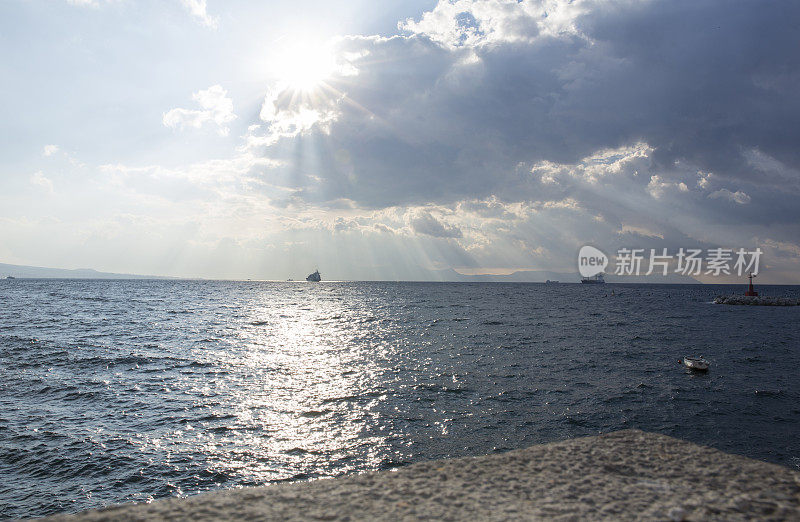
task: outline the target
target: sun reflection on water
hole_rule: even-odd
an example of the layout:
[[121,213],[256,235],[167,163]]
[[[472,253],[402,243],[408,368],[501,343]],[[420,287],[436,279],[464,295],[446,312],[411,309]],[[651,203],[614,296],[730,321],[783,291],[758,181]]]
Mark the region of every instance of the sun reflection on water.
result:
[[360,335],[351,327],[370,320],[340,301],[330,299],[318,288],[311,289],[298,285],[298,291],[286,303],[258,302],[263,297],[255,296],[240,307],[241,314],[224,327],[236,330],[237,343],[215,354],[214,364],[220,376],[201,388],[196,407],[211,410],[197,428],[186,426],[177,439],[193,439],[195,447],[185,446],[188,453],[205,455],[209,472],[237,476],[237,481],[255,484],[278,480],[311,478],[328,474],[334,468],[338,474],[358,469],[376,469],[385,458],[385,436],[377,436],[371,428],[381,419],[376,407],[383,397],[370,392],[378,386],[375,378],[381,371],[373,350],[366,352],[363,343],[354,343],[354,336]]

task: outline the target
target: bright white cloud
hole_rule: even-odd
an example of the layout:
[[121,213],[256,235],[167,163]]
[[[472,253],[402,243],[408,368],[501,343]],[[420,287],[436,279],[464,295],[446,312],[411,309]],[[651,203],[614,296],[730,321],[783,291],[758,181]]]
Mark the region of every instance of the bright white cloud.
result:
[[269,91],[265,96],[260,113],[260,119],[266,124],[264,128],[258,127],[251,128],[248,135],[248,146],[255,146],[272,145],[282,138],[292,138],[315,129],[327,134],[330,128],[330,124],[336,120],[340,113],[339,108],[340,99],[336,94],[318,90],[312,93],[299,94],[287,85],[279,84]]
[[218,18],[209,15],[207,11],[207,0],[181,0],[184,7],[188,9],[190,13],[204,25],[211,28],[216,28],[218,24]]
[[228,135],[229,131],[228,124],[237,118],[233,111],[233,101],[227,97],[227,92],[219,85],[214,85],[205,90],[199,91],[193,94],[193,98],[199,105],[201,109],[194,109],[174,108],[165,113],[162,120],[165,126],[178,129],[191,128],[200,128],[208,124],[215,126],[221,136]]
[[59,147],[56,145],[51,145],[53,144],[49,145],[45,145],[43,148],[43,153],[42,151],[43,156],[47,157],[52,156],[55,154],[59,151]]
[[664,181],[660,175],[652,175],[647,186],[647,190],[653,198],[658,199],[662,197],[667,189],[675,189],[681,192],[688,192],[688,186],[683,182],[676,182]]
[[482,0],[441,0],[432,11],[423,14],[419,20],[409,19],[398,24],[400,29],[415,34],[424,35],[448,47],[476,47],[495,44],[521,42],[530,43],[540,36],[549,36],[554,34],[577,33],[574,23],[575,18],[584,11],[583,5],[587,3],[582,1],[568,2],[552,1]]
[[545,160],[536,163],[531,169],[532,175],[543,183],[548,184],[563,182],[568,179],[575,180],[582,180],[594,184],[609,180],[615,177],[637,176],[640,171],[645,172],[651,169],[651,155],[654,149],[647,144],[642,142],[631,145],[610,149],[602,149],[582,159],[577,164],[563,164]]

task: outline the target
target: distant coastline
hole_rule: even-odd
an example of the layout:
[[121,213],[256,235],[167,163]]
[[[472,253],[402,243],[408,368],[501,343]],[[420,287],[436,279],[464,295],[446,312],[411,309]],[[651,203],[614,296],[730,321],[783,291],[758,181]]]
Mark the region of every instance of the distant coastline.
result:
[[[580,283],[581,276],[577,273],[536,270],[522,270],[507,274],[463,274],[453,269],[437,270],[418,270],[394,274],[394,277],[386,277],[382,272],[365,267],[362,274],[344,274],[344,277],[334,277],[328,281],[392,281],[415,282],[453,282],[544,283],[548,281],[552,284]],[[31,266],[0,263],[0,280],[10,276],[15,279],[58,279],[163,280],[214,280],[218,278],[180,277],[104,272],[89,268],[69,269]],[[703,284],[693,278],[679,275],[661,276],[616,276],[612,275],[605,276],[608,283],[651,284]],[[285,281],[284,278],[271,279],[251,278],[223,278],[217,280],[248,281]]]
[[15,279],[118,279],[122,280],[127,279],[156,279],[160,280],[179,279],[171,277],[150,275],[125,274],[121,273],[102,272],[92,269],[67,269],[29,266],[0,263],[0,277],[4,279],[10,276]]
[[[488,282],[499,283],[548,283],[552,285],[565,284],[579,284],[581,276],[576,272],[559,272],[540,270],[522,270],[507,274],[464,274],[452,269],[422,271],[422,278],[418,271],[397,274],[393,277],[381,277],[381,273],[373,269],[365,268],[359,277],[352,277],[356,274],[344,274],[338,277],[334,276],[327,282],[449,282],[472,283]],[[5,280],[10,276],[11,280],[26,279],[122,280],[147,280],[258,281],[287,282],[285,278],[268,279],[255,277],[224,278],[183,277],[104,272],[89,268],[71,269],[31,266],[0,263],[0,280]],[[648,276],[618,276],[608,273],[605,277],[606,283],[619,284],[713,285],[716,283],[704,283],[691,277],[675,274],[667,276],[654,275]],[[787,286],[779,283],[768,284],[764,283],[758,286]],[[720,281],[719,285],[735,285],[740,283]]]

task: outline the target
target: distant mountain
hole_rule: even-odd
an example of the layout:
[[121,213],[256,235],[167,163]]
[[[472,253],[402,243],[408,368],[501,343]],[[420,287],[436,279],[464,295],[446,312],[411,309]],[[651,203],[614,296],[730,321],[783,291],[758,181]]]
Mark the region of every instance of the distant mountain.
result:
[[[353,280],[386,280],[409,281],[474,282],[536,282],[543,283],[548,280],[563,283],[580,283],[581,276],[576,272],[561,272],[538,270],[528,270],[518,271],[505,275],[468,275],[462,274],[453,269],[437,270],[428,270],[417,268],[404,271],[396,271],[389,267],[365,268],[360,267],[353,276],[339,278]],[[640,283],[681,284],[700,284],[697,280],[690,277],[678,275],[660,276],[618,276],[610,274],[605,276],[605,280],[610,283]],[[385,277],[386,273],[392,273],[394,277]]]
[[[536,282],[557,281],[561,283],[579,283],[582,277],[577,273],[568,273],[533,270],[519,271],[506,275],[475,275],[469,276],[460,274],[454,271],[442,271],[451,272],[457,276],[446,280],[465,281],[524,282]],[[700,282],[688,276],[674,275],[663,276],[659,275],[643,276],[618,276],[611,274],[604,276],[607,283],[649,283],[672,284],[697,284]]]
[[170,279],[165,277],[156,276],[110,273],[101,272],[91,269],[65,269],[25,266],[0,263],[0,279],[10,276],[17,278],[37,278],[60,279]]
[[562,282],[576,282],[575,275],[573,274],[549,271],[535,270],[518,271],[505,275],[493,275],[489,274],[481,275],[465,275],[451,269],[451,270],[436,271],[443,276],[443,280],[452,281],[494,282],[545,282],[548,280]]
[[648,276],[619,276],[612,274],[604,276],[605,281],[611,283],[629,283],[684,284],[702,284],[701,282],[691,277],[677,274],[670,274],[666,276],[653,274]]

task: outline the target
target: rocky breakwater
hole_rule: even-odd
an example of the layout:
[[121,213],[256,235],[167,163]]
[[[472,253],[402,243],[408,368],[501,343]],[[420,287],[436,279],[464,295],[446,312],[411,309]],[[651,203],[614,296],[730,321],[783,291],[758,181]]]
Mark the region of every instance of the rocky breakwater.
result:
[[800,306],[800,299],[780,297],[741,296],[718,296],[712,301],[716,304],[739,305],[768,306]]

